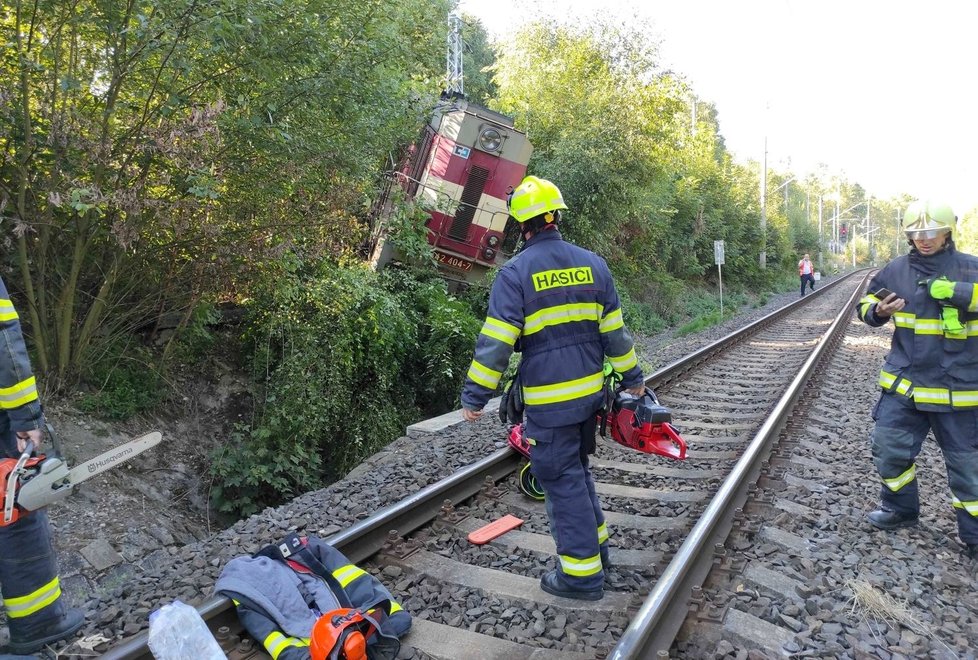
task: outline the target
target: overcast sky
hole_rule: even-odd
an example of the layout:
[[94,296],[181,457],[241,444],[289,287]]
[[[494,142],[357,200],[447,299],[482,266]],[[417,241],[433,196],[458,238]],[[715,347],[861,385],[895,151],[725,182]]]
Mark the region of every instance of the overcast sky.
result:
[[494,37],[542,15],[582,24],[598,15],[646,16],[655,28],[665,65],[686,78],[700,97],[716,104],[725,141],[739,161],[761,158],[766,135],[769,165],[804,175],[822,162],[880,198],[903,192],[919,197],[939,197],[953,204],[959,215],[978,204],[978,131],[975,118],[978,83],[978,2],[955,0],[923,2],[860,0],[700,0],[693,2],[650,0],[461,0],[461,11],[479,17]]

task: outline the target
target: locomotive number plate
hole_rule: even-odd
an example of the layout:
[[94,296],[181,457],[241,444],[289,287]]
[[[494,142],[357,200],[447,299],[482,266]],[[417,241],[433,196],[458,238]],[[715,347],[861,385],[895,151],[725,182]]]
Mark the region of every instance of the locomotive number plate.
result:
[[469,272],[473,267],[473,263],[464,259],[441,252],[437,251],[435,253],[436,260],[441,264],[447,267]]

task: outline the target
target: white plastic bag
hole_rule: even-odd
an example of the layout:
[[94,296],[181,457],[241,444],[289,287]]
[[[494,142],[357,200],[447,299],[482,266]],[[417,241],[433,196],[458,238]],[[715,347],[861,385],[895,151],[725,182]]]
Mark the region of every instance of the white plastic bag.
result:
[[149,648],[156,660],[226,660],[226,655],[222,650],[196,609],[178,600],[164,606],[151,614],[148,641]]

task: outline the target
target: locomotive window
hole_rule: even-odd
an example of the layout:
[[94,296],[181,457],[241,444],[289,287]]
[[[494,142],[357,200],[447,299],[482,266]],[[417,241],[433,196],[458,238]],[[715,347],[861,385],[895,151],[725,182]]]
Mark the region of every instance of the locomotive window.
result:
[[498,151],[501,147],[503,141],[503,137],[500,131],[494,128],[490,127],[484,129],[480,134],[479,139],[480,145],[483,150],[491,152]]

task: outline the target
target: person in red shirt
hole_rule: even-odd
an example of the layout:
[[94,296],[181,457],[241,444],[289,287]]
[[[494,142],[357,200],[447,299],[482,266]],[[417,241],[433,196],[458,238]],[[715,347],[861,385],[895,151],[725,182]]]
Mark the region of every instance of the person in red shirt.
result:
[[808,253],[806,253],[798,264],[800,279],[800,294],[802,298],[805,294],[806,284],[810,285],[810,290],[815,291],[815,286],[814,269]]

